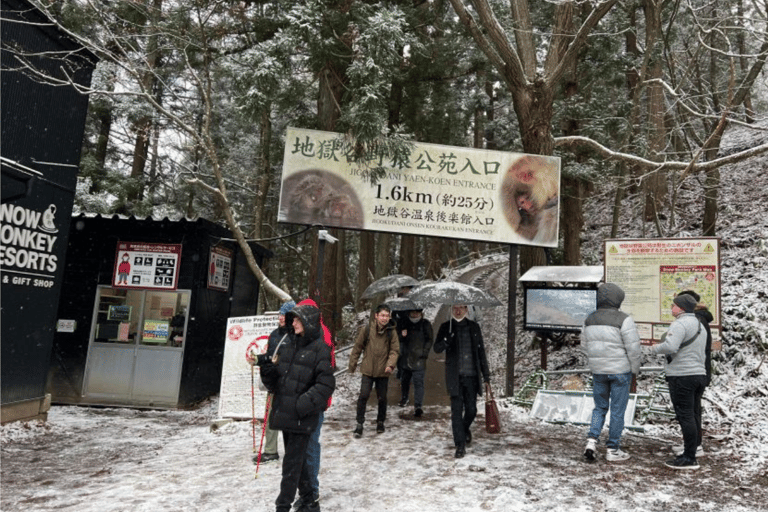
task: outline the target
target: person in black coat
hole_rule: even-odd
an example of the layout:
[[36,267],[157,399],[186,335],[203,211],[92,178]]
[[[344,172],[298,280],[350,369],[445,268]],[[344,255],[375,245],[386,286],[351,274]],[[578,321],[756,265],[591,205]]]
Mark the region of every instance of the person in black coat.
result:
[[274,397],[269,423],[270,428],[283,431],[284,453],[280,492],[276,501],[276,512],[288,512],[291,508],[297,489],[307,512],[320,512],[319,504],[313,497],[309,471],[305,461],[310,435],[318,425],[320,413],[324,410],[335,388],[335,380],[332,367],[330,347],[324,342],[320,319],[320,309],[309,305],[299,305],[286,314],[286,323],[293,326],[293,335],[275,350],[276,364],[269,360],[261,362],[261,377],[264,384]]
[[397,363],[401,368],[401,400],[399,404],[403,408],[408,402],[411,380],[414,384],[414,417],[421,417],[423,413],[423,402],[425,393],[424,384],[427,360],[433,343],[433,331],[431,323],[424,317],[422,308],[406,312],[397,323],[397,328],[400,338],[400,356]]
[[445,371],[446,387],[450,396],[453,439],[456,448],[455,457],[460,458],[466,454],[466,445],[471,442],[471,425],[477,414],[476,397],[482,394],[483,382],[487,386],[490,381],[488,365],[481,330],[477,323],[466,318],[467,312],[467,305],[453,305],[452,310],[452,319],[443,323],[438,330],[434,346],[435,353],[446,352]]

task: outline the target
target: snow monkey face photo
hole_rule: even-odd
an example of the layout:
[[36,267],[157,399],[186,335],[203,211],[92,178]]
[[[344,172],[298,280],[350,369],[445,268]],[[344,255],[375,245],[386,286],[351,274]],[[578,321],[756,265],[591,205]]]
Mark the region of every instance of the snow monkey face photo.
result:
[[362,228],[362,208],[361,203],[355,191],[347,181],[337,175],[321,170],[305,170],[292,175],[283,182],[280,203],[281,214],[287,221],[302,224],[320,224],[351,228]]
[[531,241],[543,244],[556,243],[558,226],[559,178],[557,164],[551,160],[533,155],[525,155],[514,162],[504,175],[501,188],[501,202],[505,218],[518,235]]

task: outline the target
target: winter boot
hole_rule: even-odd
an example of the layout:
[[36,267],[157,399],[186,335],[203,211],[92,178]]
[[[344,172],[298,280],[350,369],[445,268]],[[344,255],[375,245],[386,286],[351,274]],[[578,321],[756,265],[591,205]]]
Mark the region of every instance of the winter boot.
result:
[[362,437],[363,431],[363,425],[362,423],[358,423],[353,433],[355,438],[359,438]]

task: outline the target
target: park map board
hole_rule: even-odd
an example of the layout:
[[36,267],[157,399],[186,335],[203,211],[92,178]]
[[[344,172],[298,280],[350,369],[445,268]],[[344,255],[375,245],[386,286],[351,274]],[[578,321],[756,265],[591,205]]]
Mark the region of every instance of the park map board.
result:
[[605,281],[617,283],[626,293],[621,309],[632,316],[636,323],[643,342],[649,344],[658,342],[674,318],[671,312],[672,301],[676,294],[685,290],[693,290],[701,296],[700,302],[707,306],[714,318],[712,322],[713,350],[719,350],[721,321],[720,308],[720,250],[718,238],[650,239],[635,240],[629,239],[609,239],[604,241]]

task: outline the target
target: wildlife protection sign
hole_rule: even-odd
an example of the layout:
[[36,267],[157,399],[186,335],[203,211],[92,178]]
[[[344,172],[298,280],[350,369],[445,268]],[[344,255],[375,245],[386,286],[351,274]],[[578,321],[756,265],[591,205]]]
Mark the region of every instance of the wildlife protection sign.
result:
[[[278,221],[283,222],[355,229],[549,247],[557,247],[559,208],[560,159],[556,157],[474,149],[414,142],[410,151],[399,155],[380,156],[365,162],[356,161],[350,154],[343,135],[330,132],[289,128],[286,137]],[[373,184],[370,179],[370,168],[383,168],[386,174]]]
[[278,327],[278,314],[269,314],[247,317],[228,317],[227,329],[225,341],[219,404],[219,418],[251,419],[254,414],[259,419],[263,418],[266,402],[267,392],[262,388],[258,367],[251,367],[246,358],[247,352],[262,354],[266,352],[269,334]]
[[720,279],[721,273],[719,239],[712,237],[700,238],[656,239],[631,240],[627,239],[605,239],[605,281],[618,284],[626,294],[621,309],[632,316],[636,323],[642,340],[648,344],[658,341],[674,319],[671,309],[673,298],[682,291],[693,290],[701,296],[700,302],[708,308],[715,319],[711,322],[714,349],[719,348],[720,311]]

